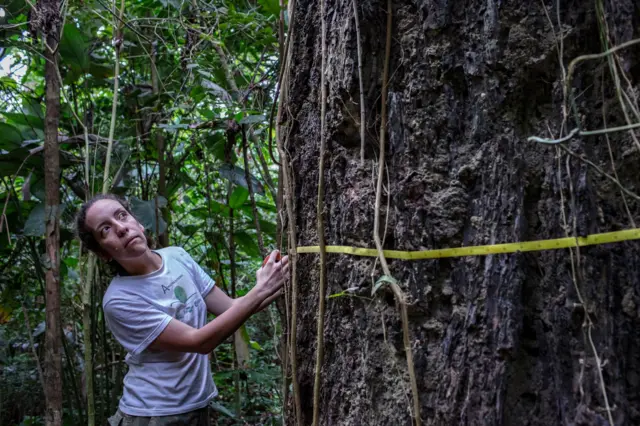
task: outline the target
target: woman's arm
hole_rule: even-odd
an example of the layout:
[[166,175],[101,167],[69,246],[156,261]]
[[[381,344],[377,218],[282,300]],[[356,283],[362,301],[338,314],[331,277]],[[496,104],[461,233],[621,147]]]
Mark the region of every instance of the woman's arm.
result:
[[213,314],[217,316],[225,312],[233,306],[234,302],[239,299],[234,299],[227,295],[226,293],[216,286],[209,293],[205,298],[205,303],[207,307],[208,312]]
[[[217,316],[225,312],[235,304],[238,301],[244,297],[234,299],[229,296],[223,291],[217,287],[214,287],[205,298],[205,302],[207,307],[207,311]],[[261,302],[260,306],[254,312],[259,312],[265,308],[283,293],[280,291]],[[279,263],[288,270],[288,256],[285,256]]]
[[[209,312],[217,316],[222,314],[235,305],[235,303],[243,299],[245,296],[235,299],[228,296],[225,292],[215,286],[214,289],[206,296],[205,301],[208,312]],[[282,295],[283,291],[280,290],[266,299],[255,309],[254,313],[260,312],[275,300]]]
[[[288,261],[275,262],[275,251],[265,266],[257,271],[257,285],[244,296],[235,300],[231,299],[220,290],[216,288],[205,298],[208,310],[215,309],[217,317],[200,329],[196,329],[173,318],[164,330],[148,348],[155,350],[186,352],[209,353],[242,326],[245,321],[264,304],[271,301],[283,286],[284,279],[288,271]],[[210,303],[209,298],[215,299]]]
[[230,308],[200,329],[194,328],[176,319],[172,319],[163,331],[149,347],[153,350],[159,350],[183,352],[193,352],[207,354],[234,333],[253,313],[262,302],[271,295],[265,290],[256,287],[243,298],[238,300]]

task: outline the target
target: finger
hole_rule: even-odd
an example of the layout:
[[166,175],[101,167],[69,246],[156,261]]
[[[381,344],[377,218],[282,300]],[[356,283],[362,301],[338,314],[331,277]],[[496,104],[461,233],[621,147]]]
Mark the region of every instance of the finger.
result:
[[278,250],[273,250],[270,255],[269,258],[268,263],[272,265],[275,263],[277,256],[279,252]]
[[288,264],[289,260],[289,256],[288,255],[283,257],[282,258],[280,262],[284,265]]
[[288,277],[289,269],[289,264],[285,264],[282,269],[282,272],[286,279]]

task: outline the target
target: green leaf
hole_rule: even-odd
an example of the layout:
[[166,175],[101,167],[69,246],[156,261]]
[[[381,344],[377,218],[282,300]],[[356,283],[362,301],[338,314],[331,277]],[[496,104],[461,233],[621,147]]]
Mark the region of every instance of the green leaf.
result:
[[329,299],[334,298],[353,295],[358,289],[358,287],[350,287],[340,292],[332,294],[328,296]]
[[235,418],[236,416],[235,414],[221,404],[215,401],[216,400],[210,400],[209,405],[213,410],[226,416],[231,418]]
[[[227,179],[234,183],[243,187],[248,188],[247,182],[245,176],[245,171],[243,168],[225,163],[218,170],[220,174],[223,178]],[[249,175],[251,176],[253,191],[258,194],[263,195],[265,194],[264,188],[257,178],[253,175]]]
[[23,99],[23,108],[24,112],[28,115],[39,117],[43,121],[45,116],[43,104],[40,100],[31,96],[22,95]]
[[239,124],[251,124],[258,123],[262,122],[266,120],[266,117],[263,115],[251,115],[243,118],[239,121]]
[[[171,198],[175,195],[178,190],[185,186],[190,187],[196,187],[197,184],[188,174],[181,171],[175,171],[174,177],[171,181],[170,185],[167,187],[167,191],[166,193],[169,198]],[[186,153],[182,155],[187,155]]]
[[278,211],[275,205],[276,204],[272,204],[260,201],[256,201],[256,205],[267,211],[274,212]]
[[372,290],[372,296],[381,288],[386,284],[393,284],[397,285],[398,281],[394,278],[390,276],[386,275],[382,275],[376,282]]
[[21,134],[19,130],[15,127],[7,123],[0,122],[0,135],[3,135],[0,139],[0,148],[7,151],[11,151],[20,147],[23,139]]
[[227,205],[221,203],[214,200],[211,200],[208,207],[207,206],[195,208],[190,210],[189,213],[193,217],[201,219],[210,219],[211,214],[220,214],[226,217],[228,217],[230,209]]
[[202,108],[197,111],[206,119],[209,120],[213,120],[216,118],[216,114],[214,112],[207,108]]
[[[21,170],[21,175],[25,176],[28,175],[30,169],[39,170],[43,170],[44,166],[43,155],[37,155],[29,156],[29,151],[23,147],[18,149],[15,149],[7,154],[0,154],[0,176],[11,176],[17,173],[19,168]],[[20,168],[23,163],[24,160],[24,165]]]
[[258,342],[251,340],[250,340],[249,344],[251,347],[252,348],[259,351],[263,351],[264,349]]
[[163,7],[167,8],[170,6],[174,8],[175,9],[179,9],[180,7],[181,2],[178,0],[160,0],[161,4],[162,2]]
[[2,76],[4,77],[0,77],[0,89],[5,90],[16,89],[17,87],[17,83],[11,78],[7,76]]
[[67,266],[72,267],[76,267],[78,264],[78,258],[72,257],[67,257],[63,259],[63,261]]
[[8,17],[12,18],[12,19],[17,17],[22,13],[27,13],[30,8],[31,7],[27,8],[26,2],[21,0],[15,0],[11,1],[4,1],[2,4],[3,10],[7,13]]
[[32,337],[36,337],[40,335],[45,332],[46,326],[46,325],[45,321],[42,321],[35,327],[32,333]]
[[248,255],[252,257],[260,257],[261,253],[259,248],[255,240],[255,238],[244,231],[241,231],[234,233],[234,240],[243,251]]
[[[225,160],[225,156],[226,138],[223,138],[219,132],[209,138],[207,142],[211,143],[211,152],[216,159],[222,162],[226,161]],[[232,149],[230,161],[234,165],[237,161],[237,157],[234,151]]]
[[112,77],[114,73],[114,67],[100,64],[91,63],[89,68],[89,72],[94,78],[101,79],[106,79]]
[[[239,368],[247,368],[250,358],[249,347],[249,343],[250,339],[245,325],[241,325],[243,326],[236,332],[236,338],[234,339],[236,355],[237,360]],[[237,338],[239,334],[239,338]]]
[[89,55],[88,46],[82,34],[74,23],[67,23],[64,27],[63,35],[59,47],[59,51],[62,58],[62,63],[69,66],[78,73],[88,70],[89,66]]
[[280,11],[278,0],[258,0],[258,2],[261,6],[262,8],[261,9],[263,13],[267,16],[271,15],[275,15],[275,16],[279,15]]
[[225,89],[213,82],[207,79],[203,78],[201,83],[204,88],[210,93],[220,98],[226,102],[230,102],[232,100],[231,96]]
[[272,235],[272,236],[276,234],[277,228],[276,224],[272,222],[263,220],[259,220],[260,230],[264,233]]
[[33,179],[32,182],[30,186],[30,190],[31,194],[39,200],[44,201],[45,199],[45,193],[46,191],[45,186],[45,182],[44,177],[40,177],[34,181]]
[[37,129],[44,130],[44,121],[40,116],[29,115],[21,113],[15,113],[3,112],[3,115],[14,124],[16,124],[33,129]]
[[187,296],[186,292],[183,287],[182,287],[178,285],[174,289],[174,294],[176,298],[177,299],[182,303],[186,303],[187,299]]
[[[162,234],[166,231],[167,225],[166,223],[156,208],[156,200],[154,199],[148,201],[144,201],[132,196],[131,201],[131,207],[135,216],[144,227],[155,234],[156,232],[156,228],[158,228],[158,233]],[[161,196],[157,196],[158,201],[157,204],[158,208],[163,208],[167,206],[167,199]]]
[[204,224],[198,225],[187,225],[177,224],[177,226],[184,235],[188,237],[191,237],[201,229],[204,228]]
[[[24,235],[37,237],[41,237],[45,234],[46,224],[46,217],[45,213],[46,211],[44,203],[38,203],[31,211],[25,223],[23,231]],[[65,209],[65,205],[59,205],[59,215],[61,216]]]
[[186,124],[159,124],[158,127],[162,129],[166,130],[170,132],[174,132],[177,130],[183,129],[187,129],[190,127]]
[[248,197],[249,193],[247,189],[241,186],[236,186],[236,187],[230,197],[229,203],[229,207],[235,209],[240,207],[244,204]]

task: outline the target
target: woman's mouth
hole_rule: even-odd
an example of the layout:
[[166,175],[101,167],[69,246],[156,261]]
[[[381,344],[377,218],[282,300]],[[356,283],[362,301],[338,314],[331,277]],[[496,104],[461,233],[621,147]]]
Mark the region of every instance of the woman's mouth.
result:
[[135,236],[133,237],[127,241],[124,247],[127,248],[132,242],[138,238],[140,237],[137,236]]

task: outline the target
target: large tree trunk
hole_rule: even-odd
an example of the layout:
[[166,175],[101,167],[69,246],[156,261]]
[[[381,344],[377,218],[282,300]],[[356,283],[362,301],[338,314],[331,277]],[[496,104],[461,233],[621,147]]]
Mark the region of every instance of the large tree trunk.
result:
[[[596,2],[569,1],[540,2],[398,0],[394,2],[388,103],[387,154],[382,203],[382,227],[385,249],[416,250],[536,240],[627,229],[638,219],[639,203],[627,194],[628,216],[619,187],[583,161],[553,146],[526,141],[529,136],[555,137],[568,134],[578,116],[584,129],[604,128],[602,106],[606,107],[606,126],[626,125],[606,58],[579,63],[573,77],[578,115],[570,111],[563,127],[563,78],[555,35],[563,34],[563,66],[581,54],[603,52]],[[640,248],[637,241],[581,248],[578,257],[567,250],[413,261],[391,260],[390,270],[408,296],[410,329],[423,424],[434,425],[583,425],[609,424],[603,386],[615,425],[640,424]],[[411,425],[412,399],[398,308],[391,292],[379,291],[370,302],[372,282],[383,274],[372,258],[328,254],[328,295],[358,286],[362,297],[346,296],[327,299],[319,423],[325,425]],[[367,140],[365,167],[360,166],[358,61],[352,0],[326,0],[328,55],[326,77],[328,87],[325,216],[326,244],[372,247],[386,23],[386,1],[358,0],[362,41]],[[321,17],[318,0],[296,0],[292,51],[281,135],[290,134],[285,146],[290,154],[298,247],[318,244],[316,211],[320,122]],[[298,254],[299,303],[295,341],[304,424],[311,424],[312,413],[319,273],[318,255]],[[603,0],[611,45],[618,45],[638,35],[638,11],[632,0]],[[608,135],[621,184],[639,194],[639,154],[629,132]],[[574,138],[564,145],[613,175],[606,137]],[[640,46],[619,51],[616,66],[625,71],[637,91]],[[295,424],[293,398],[288,399],[288,424]]]
[[49,426],[58,426],[62,424],[62,373],[61,350],[60,295],[59,262],[59,247],[60,231],[59,227],[60,183],[58,128],[60,113],[60,88],[58,72],[57,50],[61,24],[59,0],[40,0],[34,12],[40,25],[36,28],[43,34],[45,66],[45,102],[46,106],[44,152],[45,193],[46,256],[47,260],[46,281],[46,324],[44,366],[46,409],[45,423]]

